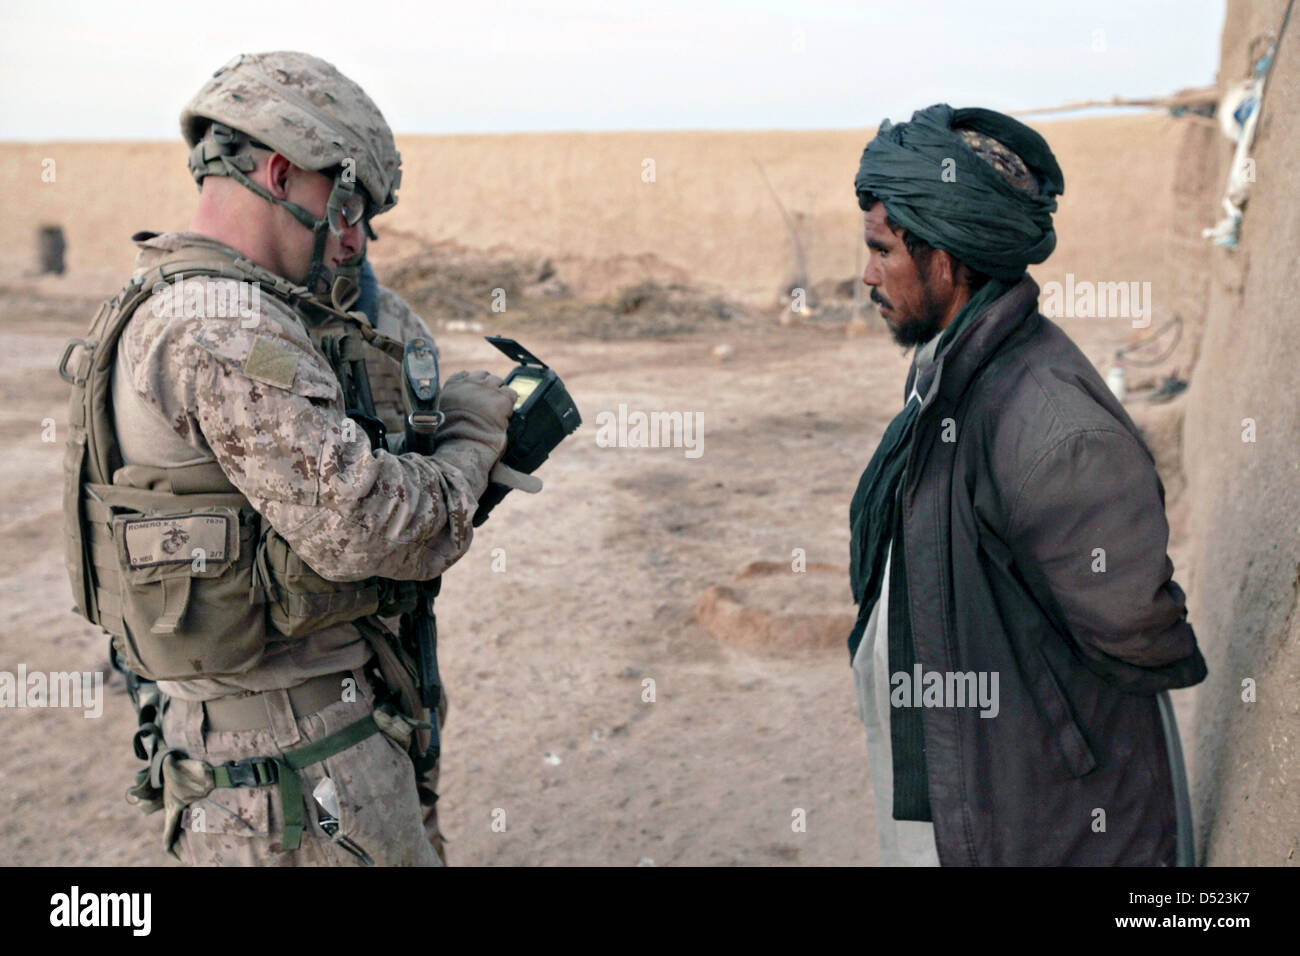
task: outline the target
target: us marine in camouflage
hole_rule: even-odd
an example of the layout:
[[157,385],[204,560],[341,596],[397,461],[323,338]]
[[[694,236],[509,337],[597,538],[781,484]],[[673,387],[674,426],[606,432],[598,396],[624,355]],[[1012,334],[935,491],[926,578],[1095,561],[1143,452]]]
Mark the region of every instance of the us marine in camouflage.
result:
[[283,52],[240,56],[217,72],[186,107],[180,120],[201,196],[189,232],[135,235],[139,251],[133,279],[95,318],[87,338],[70,344],[60,370],[74,386],[65,472],[69,570],[79,610],[112,634],[115,654],[127,664],[141,719],[136,752],[150,763],[131,791],[147,810],[166,809],[166,849],[190,864],[441,864],[441,844],[434,811],[436,768],[425,755],[430,733],[410,652],[384,623],[413,610],[414,582],[434,579],[468,550],[476,506],[503,451],[515,393],[487,372],[457,373],[443,384],[434,454],[405,454],[374,425],[377,419],[401,435],[400,341],[428,331],[394,292],[378,289],[374,325],[358,310],[355,274],[373,218],[395,205],[401,163],[387,122],[360,87],[315,56]]

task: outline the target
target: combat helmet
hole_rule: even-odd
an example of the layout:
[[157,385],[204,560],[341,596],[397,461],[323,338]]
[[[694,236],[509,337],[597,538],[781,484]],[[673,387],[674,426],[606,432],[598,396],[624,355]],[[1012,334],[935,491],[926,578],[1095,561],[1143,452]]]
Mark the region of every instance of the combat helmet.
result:
[[[369,219],[395,206],[401,177],[400,159],[390,127],[363,89],[324,60],[296,51],[239,55],[217,70],[182,110],[181,131],[190,148],[189,169],[198,184],[208,175],[229,176],[264,198],[284,207],[316,236],[307,286],[314,292],[330,275],[323,262],[327,228],[339,236],[344,222],[352,226],[363,220],[368,237],[374,238]],[[273,150],[303,169],[335,175],[324,219],[294,203],[277,199],[246,175],[254,166],[254,159],[244,151],[245,146]]]

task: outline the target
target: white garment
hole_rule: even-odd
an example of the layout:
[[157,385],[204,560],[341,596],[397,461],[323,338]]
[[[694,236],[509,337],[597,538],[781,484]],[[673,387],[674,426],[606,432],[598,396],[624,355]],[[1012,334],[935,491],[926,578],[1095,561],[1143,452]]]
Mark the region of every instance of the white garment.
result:
[[852,662],[859,715],[866,729],[869,768],[875,800],[877,826],[883,866],[939,866],[933,823],[924,821],[896,821],[893,817],[893,781],[890,721],[888,642],[888,600],[892,551],[892,541],[888,548],[880,594]]

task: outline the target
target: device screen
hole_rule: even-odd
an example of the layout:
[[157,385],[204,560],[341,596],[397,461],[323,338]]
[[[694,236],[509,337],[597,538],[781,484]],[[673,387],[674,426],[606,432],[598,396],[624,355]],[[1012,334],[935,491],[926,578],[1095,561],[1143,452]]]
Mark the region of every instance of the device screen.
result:
[[518,397],[514,407],[515,411],[519,409],[540,383],[540,379],[527,375],[515,375],[506,384],[517,393]]

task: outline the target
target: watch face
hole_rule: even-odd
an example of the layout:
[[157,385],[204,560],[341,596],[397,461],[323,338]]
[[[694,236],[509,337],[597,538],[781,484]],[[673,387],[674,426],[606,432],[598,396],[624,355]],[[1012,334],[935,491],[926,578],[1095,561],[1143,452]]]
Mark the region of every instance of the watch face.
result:
[[507,382],[507,386],[516,391],[518,397],[513,409],[518,410],[535,390],[540,383],[540,379],[529,375],[515,375]]

